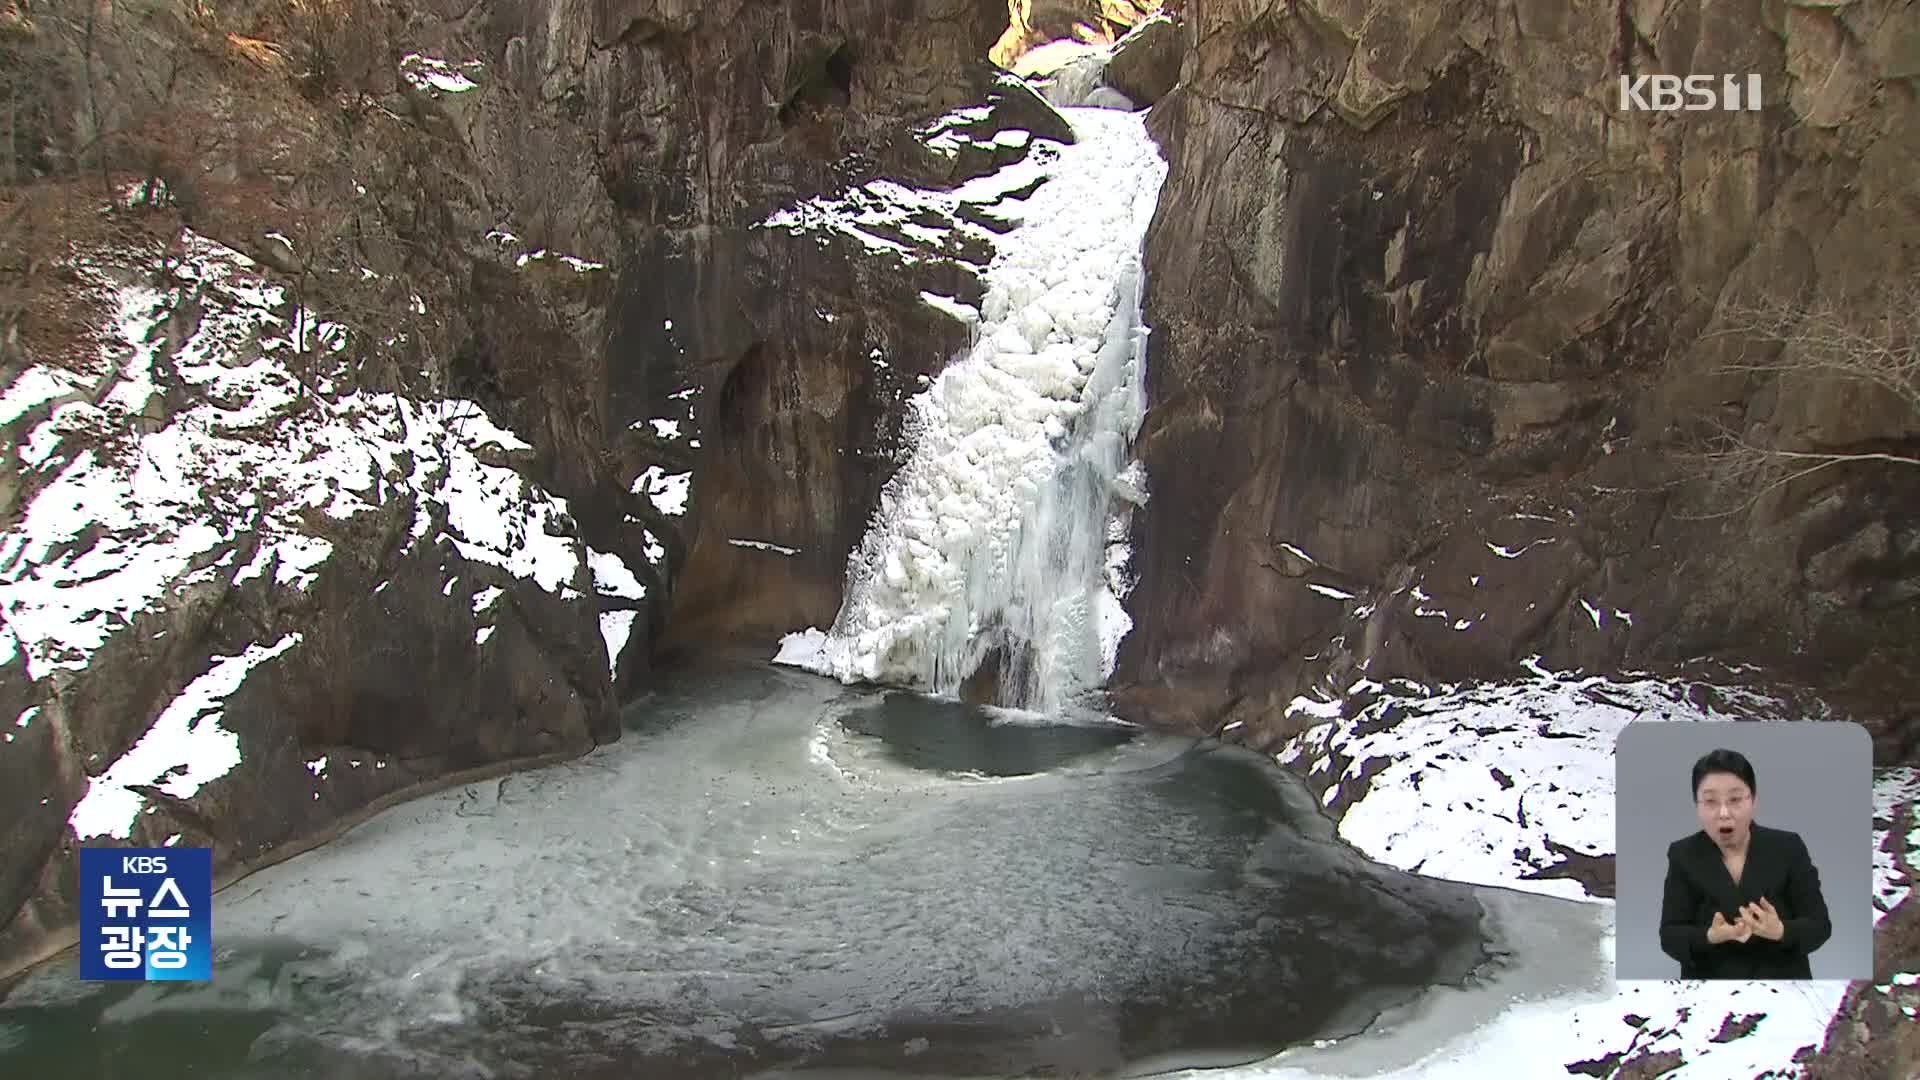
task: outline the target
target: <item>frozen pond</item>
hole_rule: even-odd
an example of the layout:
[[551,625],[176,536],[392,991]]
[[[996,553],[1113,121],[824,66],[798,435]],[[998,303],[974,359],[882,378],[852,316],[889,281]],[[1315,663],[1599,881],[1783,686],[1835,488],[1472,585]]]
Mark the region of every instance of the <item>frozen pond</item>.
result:
[[630,709],[624,740],[572,763],[451,790],[390,810],[327,846],[250,877],[216,901],[216,979],[210,984],[80,984],[69,953],[20,985],[0,1007],[0,1071],[10,1076],[273,1077],[756,1075],[785,1073],[1060,1074],[1253,1062],[1290,1045],[1352,1033],[1435,984],[1483,981],[1502,968],[1499,923],[1473,889],[1371,864],[1337,841],[1304,790],[1257,754],[1091,722],[1076,727],[908,695],[854,689],[775,667],[688,674]]

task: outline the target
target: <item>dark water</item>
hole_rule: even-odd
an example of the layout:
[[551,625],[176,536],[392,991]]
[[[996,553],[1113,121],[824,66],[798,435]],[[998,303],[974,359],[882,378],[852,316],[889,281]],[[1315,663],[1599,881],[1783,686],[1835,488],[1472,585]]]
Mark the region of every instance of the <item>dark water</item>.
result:
[[1481,908],[1468,889],[1373,866],[1334,841],[1307,794],[1258,754],[1106,726],[1052,727],[908,695],[855,692],[796,673],[760,668],[692,679],[636,706],[623,742],[571,764],[448,792],[391,810],[325,848],[257,874],[222,894],[215,908],[216,972],[211,984],[80,984],[70,954],[41,970],[0,1002],[0,1075],[11,1077],[685,1077],[767,1075],[1086,1075],[1260,1059],[1297,1042],[1350,1033],[1432,983],[1460,981],[1482,958]]
[[849,710],[839,721],[846,730],[880,739],[891,759],[911,767],[931,771],[1001,777],[1032,775],[1120,745],[1135,738],[1135,730],[1117,723],[1035,723],[1028,718],[987,707],[903,692],[889,692],[872,704]]

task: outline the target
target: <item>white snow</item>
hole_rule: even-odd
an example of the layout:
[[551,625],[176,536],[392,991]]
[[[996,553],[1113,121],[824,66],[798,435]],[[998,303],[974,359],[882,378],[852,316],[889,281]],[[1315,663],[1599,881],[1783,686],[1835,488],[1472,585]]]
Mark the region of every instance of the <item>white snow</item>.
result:
[[[545,495],[510,468],[485,464],[474,453],[482,448],[531,449],[525,441],[495,424],[472,401],[417,401],[388,394],[334,394],[329,388],[344,378],[345,328],[290,305],[282,288],[258,276],[250,259],[189,231],[181,232],[181,256],[159,287],[119,285],[112,275],[82,259],[72,265],[84,286],[110,294],[117,315],[98,356],[67,368],[27,367],[3,392],[8,403],[46,402],[50,391],[74,391],[22,439],[23,458],[50,478],[0,537],[0,651],[21,650],[32,679],[84,668],[104,642],[192,586],[224,578],[238,585],[269,575],[274,588],[307,589],[334,553],[331,541],[313,533],[313,516],[344,520],[397,501],[413,515],[413,541],[449,544],[470,560],[487,563],[556,593],[577,575],[583,562],[561,501]],[[170,354],[164,335],[154,333],[176,295],[196,291],[202,314]],[[157,375],[177,385],[180,405],[158,429],[133,421],[160,385]],[[293,377],[285,363],[298,356],[311,373],[308,386]],[[251,559],[238,558],[250,541],[258,545]]]
[[1286,717],[1298,713],[1325,718],[1336,718],[1340,716],[1342,709],[1339,701],[1324,701],[1304,696],[1296,696],[1289,704],[1285,711]]
[[530,263],[551,259],[562,263],[578,273],[606,269],[606,264],[580,259],[570,255],[553,253],[545,249],[539,249],[534,251],[522,254],[516,257],[515,264],[517,268],[523,268]]
[[1602,628],[1603,616],[1600,610],[1596,608],[1583,597],[1580,597],[1580,605],[1587,614],[1596,629]]
[[418,53],[407,53],[400,61],[400,73],[413,87],[433,93],[460,93],[474,89],[479,85],[469,75],[478,73],[484,66],[480,61],[468,61],[457,66],[444,60],[428,57]]
[[499,587],[487,586],[475,592],[472,601],[472,605],[475,615],[479,615],[490,609],[504,593]]
[[126,840],[147,799],[129,788],[136,785],[152,785],[169,795],[182,799],[192,797],[203,785],[224,775],[242,762],[238,736],[220,726],[224,700],[238,689],[251,669],[289,650],[302,639],[292,632],[268,648],[253,644],[234,657],[213,656],[210,669],[183,688],[134,746],[103,773],[89,778],[88,789],[68,819],[77,839],[82,841],[104,835]]
[[646,589],[618,555],[589,549],[586,553],[596,590],[600,595],[637,600],[646,597]]
[[766,541],[750,539],[729,538],[728,543],[734,546],[774,552],[787,556],[799,554],[800,548],[786,546]]
[[959,203],[1046,177],[1018,212],[1021,225],[1003,236],[956,221],[954,229],[975,231],[995,247],[971,350],[910,401],[911,457],[885,489],[875,520],[850,561],[846,600],[817,658],[819,671],[848,681],[867,680],[942,689],[968,675],[988,646],[981,633],[991,623],[1031,653],[1031,693],[1102,678],[1101,591],[1107,585],[1104,544],[1113,495],[1144,405],[1140,384],[1138,305],[1140,247],[1166,167],[1136,114],[1069,109],[1080,142],[1063,149],[1042,141],[1022,162],[949,193],[914,192],[880,180],[833,203],[814,202],[774,216],[766,224],[854,231],[914,205],[949,213]]
[[[1129,571],[1132,549],[1125,541],[1127,522],[1117,517],[1109,526],[1104,587],[1095,594],[1102,678],[1110,677],[1116,668],[1119,647],[1134,625],[1124,608],[1124,601],[1135,583]],[[1132,485],[1138,498],[1136,504],[1145,503],[1144,466],[1136,462],[1121,474],[1121,481]]]
[[979,105],[958,109],[936,118],[914,129],[915,135],[931,149],[948,157],[955,155],[962,146],[976,141],[958,129],[983,121],[991,114],[991,106]]
[[1920,862],[1920,769],[1910,768],[1890,769],[1875,787],[1873,812],[1876,841],[1873,855],[1875,888],[1874,903],[1877,919],[1906,899],[1915,883],[1904,876],[1897,865],[1893,852],[1880,841],[1894,825],[1894,811],[1897,806],[1911,805],[1916,808],[1915,822],[1905,838],[1904,848],[1916,862]]
[[1519,665],[1537,677],[1550,680],[1556,677],[1554,673],[1543,666],[1541,658],[1537,653],[1524,658]]
[[[1540,1000],[1515,998],[1491,1022],[1463,1031],[1405,1065],[1357,1074],[1337,1065],[1327,1049],[1318,1050],[1327,1069],[1278,1062],[1209,1073],[1185,1072],[1171,1075],[1208,1080],[1316,1080],[1363,1075],[1375,1080],[1484,1080],[1488,1077],[1571,1076],[1564,1065],[1619,1052],[1681,1052],[1685,1060],[1679,1068],[1657,1074],[1664,1080],[1739,1080],[1799,1076],[1790,1059],[1802,1046],[1819,1043],[1849,984],[1842,982],[1621,982],[1613,993],[1590,992]],[[1729,1017],[1760,1016],[1753,1032],[1726,1042],[1714,1041]],[[1624,1021],[1628,1014],[1648,1018],[1638,1028]],[[1569,964],[1592,961],[1586,956],[1568,956]],[[1518,1062],[1539,1065],[1535,1072],[1519,1068]]]
[[333,549],[331,542],[321,538],[302,535],[285,537],[273,546],[273,553],[279,561],[274,580],[276,584],[303,590],[317,578],[314,569],[329,558]]
[[633,625],[639,613],[633,610],[603,612],[599,617],[599,626],[606,647],[611,677],[618,678],[618,660],[630,636]]
[[669,472],[660,466],[655,465],[647,467],[635,481],[632,487],[632,493],[647,498],[657,511],[665,515],[680,516],[686,513],[692,475],[691,471]]
[[1317,583],[1310,583],[1308,587],[1318,594],[1342,601],[1355,598],[1355,594]]
[[[1545,839],[1591,855],[1613,852],[1612,745],[1619,731],[1632,720],[1731,721],[1735,716],[1689,702],[1685,684],[1648,678],[1635,681],[1557,676],[1529,658],[1537,680],[1456,689],[1423,700],[1383,699],[1349,719],[1318,725],[1287,742],[1277,759],[1294,767],[1322,773],[1335,753],[1350,760],[1346,777],[1381,768],[1340,820],[1339,835],[1376,860],[1431,876],[1582,900],[1604,911],[1613,901],[1589,899],[1577,883],[1563,879],[1529,880],[1524,876],[1554,862]],[[1564,1065],[1613,1053],[1681,1051],[1685,1063],[1662,1076],[1689,1080],[1798,1075],[1790,1060],[1799,1047],[1820,1043],[1849,983],[1834,981],[1804,983],[1597,980],[1586,991],[1511,997],[1497,1003],[1491,1021],[1428,1027],[1432,1045],[1383,1051],[1397,1036],[1375,1033],[1223,1072],[1178,1074],[1252,1080],[1316,1080],[1323,1077],[1468,1078],[1511,1074],[1515,1062],[1534,1062],[1560,1076]],[[1875,786],[1875,920],[1908,893],[1885,842],[1895,806],[1920,801],[1920,769],[1882,771]],[[1799,719],[1792,707],[1749,691],[1721,687],[1719,697],[1734,700],[1748,719]],[[1598,954],[1565,956],[1565,969],[1611,970],[1611,931]],[[1761,1016],[1750,1035],[1715,1042],[1728,1017]],[[1397,724],[1369,735],[1352,734],[1390,705],[1406,713]],[[1920,854],[1920,826],[1906,836],[1904,850]],[[1384,1067],[1355,1070],[1365,1054],[1379,1057]],[[1635,1027],[1622,1019],[1633,1013],[1647,1020]],[[1442,999],[1462,1000],[1461,991],[1445,991]]]
[[0,425],[10,424],[30,409],[81,390],[87,383],[82,377],[62,369],[44,366],[36,366],[25,371],[0,393]]
[[455,399],[439,403],[439,420],[450,430],[458,434],[464,446],[471,449],[494,447],[510,451],[533,451],[533,446],[515,433],[496,424],[477,403]]
[[919,296],[928,306],[970,326],[977,324],[980,318],[979,308],[959,302],[956,298],[923,290]]
[[[499,567],[515,577],[531,580],[548,592],[558,593],[579,572],[583,551],[569,528],[557,520],[567,513],[565,500],[539,492],[514,469],[482,463],[473,453],[474,445],[462,438],[446,440],[444,455],[440,444],[417,445],[436,428],[444,431],[444,412],[472,407],[470,402],[414,403],[406,399],[379,395],[388,408],[397,407],[406,416],[406,431],[415,437],[416,488],[429,478],[440,482],[423,493],[426,501],[444,510],[448,527],[441,535],[466,559]],[[389,453],[401,447],[381,446],[377,437],[368,440]]]
[[[883,178],[834,196],[811,199],[773,213],[755,227],[785,229],[794,234],[838,232],[858,240],[871,253],[894,256],[909,264],[929,259],[950,259],[946,241],[950,233],[993,244],[1004,238],[990,229],[959,216],[963,206],[974,213],[1017,222],[1024,214],[1021,202],[1010,195],[1054,173],[1063,154],[1084,160],[1088,155],[1083,145],[1065,148],[1050,140],[1035,140],[1023,159],[947,191],[915,189]],[[1100,202],[1115,202],[1112,193],[1100,193]],[[923,224],[928,217],[941,221],[937,228]],[[911,244],[874,230],[895,232]]]
[[[1688,703],[1682,686],[1655,678],[1624,682],[1599,677],[1563,678],[1550,675],[1537,681],[1482,685],[1418,699],[1383,697],[1350,720],[1316,726],[1291,739],[1276,757],[1283,763],[1320,773],[1335,753],[1352,760],[1343,776],[1357,778],[1364,767],[1385,765],[1340,822],[1340,834],[1376,860],[1432,876],[1573,898],[1587,896],[1579,883],[1569,879],[1523,880],[1523,876],[1560,862],[1545,844],[1548,839],[1587,855],[1611,853],[1614,840],[1612,758],[1616,735],[1634,719],[1732,720],[1734,716]],[[1403,717],[1384,731],[1354,736],[1355,729],[1391,706]],[[1754,695],[1743,701],[1764,711],[1767,700]],[[1785,717],[1784,705],[1769,714]]]
[[815,627],[785,634],[781,639],[778,651],[771,662],[808,669],[817,668],[827,639],[824,632]]
[[317,778],[324,776],[328,765],[328,755],[322,755],[317,758],[306,762],[306,768]]
[[1534,540],[1520,548],[1514,549],[1507,548],[1489,541],[1485,544],[1492,552],[1501,557],[1510,559],[1518,557],[1535,545],[1555,542],[1552,536]]

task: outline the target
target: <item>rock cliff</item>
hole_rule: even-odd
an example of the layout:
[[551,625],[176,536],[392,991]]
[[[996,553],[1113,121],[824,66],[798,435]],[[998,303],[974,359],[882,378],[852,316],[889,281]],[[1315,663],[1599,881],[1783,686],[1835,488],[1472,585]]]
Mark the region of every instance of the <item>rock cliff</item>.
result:
[[[953,0],[902,4],[275,3],[124,6],[91,21],[78,5],[0,6],[0,49],[45,81],[33,94],[13,82],[0,327],[6,394],[4,653],[0,697],[9,722],[0,771],[8,812],[0,874],[0,974],[70,941],[78,844],[211,844],[222,880],[306,847],[410,792],[616,739],[616,704],[644,687],[653,657],[833,617],[847,554],[896,455],[901,399],[965,343],[966,327],[920,294],[978,298],[964,238],[935,239],[905,271],[856,259],[863,243],[759,226],[777,207],[886,176],[924,187],[948,186],[1019,157],[1027,143],[1000,131],[1071,135],[1033,93],[997,79],[984,54],[1007,25],[1004,4]],[[960,106],[979,106],[935,139],[919,127]]]
[[[1192,3],[1181,5],[1186,44],[1179,85],[1152,110],[1172,168],[1149,245],[1150,413],[1141,449],[1157,494],[1136,525],[1138,576],[1115,695],[1127,714],[1211,731],[1239,719],[1236,736],[1264,745],[1309,721],[1301,705],[1400,676],[1424,682],[1512,672],[1531,656],[1553,668],[1662,668],[1709,656],[1815,686],[1875,728],[1883,758],[1910,758],[1920,635],[1920,468],[1886,459],[1915,457],[1920,402],[1910,390],[1818,369],[1836,351],[1810,339],[1851,335],[1861,350],[1911,354],[1912,325],[1899,296],[1920,265],[1920,121],[1915,12],[1903,3],[1691,2]],[[1623,111],[1621,75],[1757,73],[1765,105],[1732,113]]]

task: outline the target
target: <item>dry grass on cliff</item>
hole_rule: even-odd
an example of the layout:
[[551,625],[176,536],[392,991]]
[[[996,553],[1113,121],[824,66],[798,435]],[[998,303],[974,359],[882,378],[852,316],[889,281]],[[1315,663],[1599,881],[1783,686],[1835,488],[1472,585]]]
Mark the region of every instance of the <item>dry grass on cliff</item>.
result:
[[[96,8],[76,0],[49,0],[0,42],[0,66],[45,74],[25,83],[0,69],[0,105],[23,105],[41,124],[22,141],[0,141],[0,352],[0,370],[28,361],[68,364],[99,353],[99,329],[111,313],[70,265],[76,257],[137,272],[163,254],[185,227],[255,257],[288,284],[290,296],[366,327],[376,339],[391,339],[416,304],[397,272],[427,258],[382,218],[384,174],[374,167],[410,136],[403,121],[377,105],[377,94],[392,83],[383,35],[393,12],[379,0],[263,0],[217,5],[153,0]],[[157,206],[131,206],[127,194],[138,187],[165,193]],[[429,344],[411,324],[405,340]],[[267,239],[270,233],[288,237],[287,247]]]
[[123,191],[140,182],[138,177],[126,173],[120,176],[75,178],[10,189],[0,188],[0,327],[10,326],[16,335],[10,345],[0,345],[0,358],[16,347],[32,360],[71,368],[90,362],[99,352],[102,329],[111,315],[108,296],[75,270],[75,258],[111,265],[134,267],[157,258],[179,226],[176,214],[133,210],[110,204],[104,183]]

